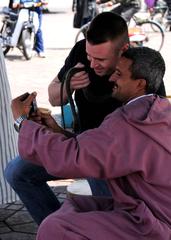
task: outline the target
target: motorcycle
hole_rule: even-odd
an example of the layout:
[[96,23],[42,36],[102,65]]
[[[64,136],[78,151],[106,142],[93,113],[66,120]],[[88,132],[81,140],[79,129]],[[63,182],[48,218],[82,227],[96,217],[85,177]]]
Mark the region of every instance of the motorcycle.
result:
[[2,26],[0,32],[0,44],[1,44],[4,55],[8,53],[11,48],[17,47],[23,54],[26,59],[27,60],[31,59],[35,40],[35,35],[38,29],[39,23],[38,18],[38,14],[34,11],[36,7],[41,6],[42,3],[27,2],[21,5],[20,4],[20,8],[18,12],[15,11],[7,7],[3,7],[3,12],[4,16],[2,22]]

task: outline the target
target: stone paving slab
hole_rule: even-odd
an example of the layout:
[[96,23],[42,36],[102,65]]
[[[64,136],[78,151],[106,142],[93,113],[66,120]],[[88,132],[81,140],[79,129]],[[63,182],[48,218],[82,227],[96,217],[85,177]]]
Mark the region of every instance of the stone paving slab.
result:
[[16,202],[14,203],[6,204],[0,206],[0,239],[3,240],[35,240],[35,238],[38,226],[37,225],[33,220],[21,202]]
[[[0,240],[35,240],[36,238],[36,234],[38,227],[36,223],[33,220],[24,206],[21,201],[16,201],[16,202],[8,204],[0,205]],[[65,180],[61,180],[48,182],[55,194],[58,198],[61,203],[65,200],[66,196],[67,186],[73,182],[75,180],[69,179]]]

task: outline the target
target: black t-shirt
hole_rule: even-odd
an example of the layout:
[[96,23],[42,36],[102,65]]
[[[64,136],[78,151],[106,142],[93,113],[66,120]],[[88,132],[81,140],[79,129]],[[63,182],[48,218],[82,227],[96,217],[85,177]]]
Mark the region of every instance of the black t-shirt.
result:
[[[81,131],[89,129],[98,127],[102,122],[107,115],[123,104],[110,96],[112,92],[112,83],[108,81],[109,76],[101,77],[95,74],[94,70],[90,67],[90,63],[87,58],[85,40],[82,40],[74,46],[66,60],[64,65],[58,74],[59,81],[63,81],[66,73],[69,69],[73,67],[79,62],[85,65],[88,73],[91,84],[84,90],[82,89],[75,91],[75,101],[78,109],[79,119],[80,119]],[[164,95],[164,87],[159,95]]]

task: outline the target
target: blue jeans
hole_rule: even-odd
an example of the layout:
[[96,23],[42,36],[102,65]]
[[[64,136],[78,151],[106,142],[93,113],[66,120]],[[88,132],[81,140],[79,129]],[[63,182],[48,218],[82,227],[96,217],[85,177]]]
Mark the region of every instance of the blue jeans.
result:
[[39,10],[38,12],[37,10],[39,22],[39,27],[37,33],[36,31],[35,42],[34,49],[37,53],[44,52],[44,44],[42,31],[41,26],[42,28],[42,19],[43,15],[41,10]]
[[[46,182],[52,180],[56,180],[59,178],[49,175],[44,168],[33,164],[25,160],[22,160],[18,155],[18,157],[9,162],[5,170],[5,176],[8,182],[18,195],[21,200],[24,204],[33,218],[37,224],[41,223],[43,219],[53,212],[60,208],[60,203],[55,195],[51,189]],[[91,189],[94,195],[111,195],[105,182],[101,180],[89,179]]]
[[91,178],[87,178],[87,180],[90,186],[92,193],[93,196],[101,196],[112,197],[112,195],[109,189],[105,180]]

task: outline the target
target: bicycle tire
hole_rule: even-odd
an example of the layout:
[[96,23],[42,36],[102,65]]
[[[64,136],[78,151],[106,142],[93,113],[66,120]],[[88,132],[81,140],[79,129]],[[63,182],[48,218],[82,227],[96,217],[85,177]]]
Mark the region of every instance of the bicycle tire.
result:
[[80,40],[84,39],[86,37],[86,33],[90,23],[91,22],[87,23],[80,28],[76,35],[75,39],[75,43],[79,41]]
[[[162,13],[156,13],[151,17],[152,21],[156,21],[157,22],[162,26],[162,24],[163,18]],[[156,31],[155,28],[152,30]],[[153,29],[153,26],[152,27]]]
[[161,1],[157,1],[156,6],[154,6],[154,7],[151,13],[150,12],[151,17],[151,21],[152,20],[158,23],[162,26],[164,31],[170,30],[169,27],[170,25],[168,19],[167,21],[168,12],[169,10],[167,5],[166,2]]
[[[137,22],[136,25],[141,27],[142,32],[145,34],[145,40],[143,42],[143,46],[146,46],[154,49],[158,51],[160,51],[163,46],[164,42],[164,40],[165,36],[164,31],[160,24],[152,20],[145,20],[147,21]],[[154,28],[155,30],[155,31],[153,30]]]
[[153,15],[151,19],[153,20],[151,21],[154,21],[160,24],[162,27],[164,31],[170,31],[170,27],[171,25],[167,19],[167,15],[166,13],[162,14],[164,13],[157,13]]

